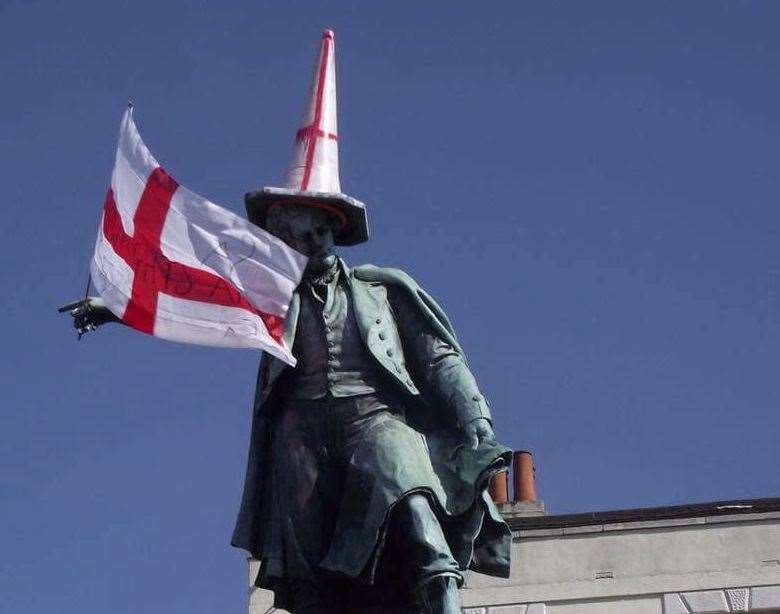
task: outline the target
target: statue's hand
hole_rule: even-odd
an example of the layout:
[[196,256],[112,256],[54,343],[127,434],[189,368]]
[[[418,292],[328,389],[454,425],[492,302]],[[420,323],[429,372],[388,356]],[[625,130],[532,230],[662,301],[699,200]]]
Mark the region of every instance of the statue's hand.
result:
[[119,321],[117,317],[106,307],[102,298],[96,297],[90,297],[59,308],[60,312],[68,311],[73,318],[73,324],[77,331],[80,338],[84,334],[91,331],[108,322]]
[[466,437],[472,449],[476,449],[482,441],[492,441],[496,439],[491,425],[487,418],[478,418],[466,424],[464,431]]

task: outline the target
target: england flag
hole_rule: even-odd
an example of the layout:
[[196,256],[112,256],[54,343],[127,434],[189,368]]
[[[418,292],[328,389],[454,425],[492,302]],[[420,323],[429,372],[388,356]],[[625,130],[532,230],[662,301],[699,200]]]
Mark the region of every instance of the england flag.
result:
[[133,120],[131,106],[122,118],[116,158],[91,265],[92,280],[108,308],[127,325],[146,333],[169,340],[213,346],[259,348],[294,366],[295,360],[283,339],[284,321],[292,295],[302,276],[307,258],[257,226],[180,185],[160,166],[142,141]]

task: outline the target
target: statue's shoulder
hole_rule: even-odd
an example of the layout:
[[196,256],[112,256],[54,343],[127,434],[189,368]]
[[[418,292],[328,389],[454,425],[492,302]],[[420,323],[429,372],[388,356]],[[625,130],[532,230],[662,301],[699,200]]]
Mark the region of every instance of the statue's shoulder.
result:
[[352,276],[356,279],[369,284],[381,284],[391,288],[398,288],[401,295],[412,299],[410,303],[417,308],[441,338],[454,347],[458,352],[462,354],[455,332],[445,312],[429,294],[419,286],[415,280],[408,274],[400,269],[388,267],[381,267],[369,264],[356,266],[352,270]]
[[406,289],[415,291],[419,289],[417,282],[407,273],[401,269],[390,267],[382,267],[371,264],[356,265],[352,270],[353,274],[355,278],[368,283],[380,283],[393,286],[400,286]]

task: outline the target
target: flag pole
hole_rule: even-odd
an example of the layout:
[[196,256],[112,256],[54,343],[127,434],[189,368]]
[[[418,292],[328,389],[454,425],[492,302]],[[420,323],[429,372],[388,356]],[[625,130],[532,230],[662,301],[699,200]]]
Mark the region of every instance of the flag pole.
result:
[[[91,311],[91,307],[88,301],[89,297],[89,292],[91,285],[91,268],[89,265],[88,268],[87,283],[86,285],[84,299],[84,304],[87,311]],[[134,108],[134,104],[131,98],[128,98],[127,105],[128,109],[132,110]],[[84,333],[79,330],[77,340],[80,340]]]
[[[87,281],[85,291],[84,299],[85,307],[88,312],[92,310],[89,303],[89,292],[91,285],[91,271],[92,270],[88,269]],[[80,340],[83,335],[84,334],[79,330],[77,340]]]
[[[88,266],[87,282],[86,284],[84,298],[80,301],[76,301],[59,307],[57,312],[62,313],[72,310],[83,305],[88,312],[91,309],[88,301],[89,297],[89,293],[91,286],[91,267]],[[127,105],[128,109],[132,110],[134,106],[132,99],[128,98]],[[84,333],[79,330],[77,340],[80,340]]]

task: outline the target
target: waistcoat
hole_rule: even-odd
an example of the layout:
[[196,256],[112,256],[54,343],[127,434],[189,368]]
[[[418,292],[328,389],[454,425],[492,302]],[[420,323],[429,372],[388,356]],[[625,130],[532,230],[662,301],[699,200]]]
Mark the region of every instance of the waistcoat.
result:
[[352,297],[345,283],[339,279],[340,270],[329,284],[315,289],[305,281],[300,288],[300,310],[293,352],[298,361],[296,367],[289,372],[286,384],[289,397],[301,399],[316,399],[324,397],[328,392],[334,397],[345,397],[376,392],[380,378],[379,369],[365,347],[355,317]]

